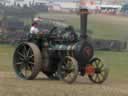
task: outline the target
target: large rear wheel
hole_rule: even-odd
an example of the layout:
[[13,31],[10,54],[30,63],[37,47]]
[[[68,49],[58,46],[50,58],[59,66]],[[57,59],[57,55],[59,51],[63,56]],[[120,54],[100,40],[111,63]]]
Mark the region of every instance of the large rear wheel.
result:
[[17,76],[21,79],[27,80],[31,80],[35,78],[37,76],[41,69],[42,60],[41,55],[41,53],[38,47],[36,47],[38,46],[32,43],[28,43],[26,42],[21,44],[16,48],[16,49],[14,53],[13,62],[13,66]]

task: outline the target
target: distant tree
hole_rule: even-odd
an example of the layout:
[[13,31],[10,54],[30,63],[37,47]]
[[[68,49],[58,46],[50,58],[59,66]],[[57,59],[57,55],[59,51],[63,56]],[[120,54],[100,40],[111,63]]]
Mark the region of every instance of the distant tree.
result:
[[23,8],[28,8],[28,6],[29,5],[25,4],[24,3]]
[[14,6],[16,6],[16,1],[14,1]]
[[18,6],[16,7],[21,8],[21,5],[19,4],[16,5]]
[[29,2],[29,7],[33,6],[32,5],[32,2],[30,0]]

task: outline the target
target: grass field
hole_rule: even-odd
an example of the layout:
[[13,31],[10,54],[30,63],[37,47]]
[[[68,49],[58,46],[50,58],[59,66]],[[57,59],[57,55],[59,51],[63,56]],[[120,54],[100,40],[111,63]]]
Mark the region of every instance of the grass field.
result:
[[[15,47],[10,45],[0,45],[0,96],[128,96],[128,70],[127,72],[128,64],[128,52],[121,52],[101,51],[97,51],[95,52],[95,56],[101,57],[104,62],[104,63],[109,65],[110,69],[109,77],[106,82],[105,82],[101,85],[94,84],[89,81],[87,77],[88,76],[83,77],[79,77],[75,83],[71,85],[66,84],[62,81],[56,81],[48,80],[41,72],[39,75],[36,79],[37,80],[30,81],[26,81],[17,79],[14,72],[13,71],[12,64],[12,60],[13,54]],[[94,32],[92,36],[98,38],[110,39],[114,39],[127,40],[127,34],[128,30],[127,26],[128,22],[128,18],[123,17],[119,17],[119,18],[111,16],[91,15],[89,18],[89,25],[88,27]],[[54,17],[54,15],[57,19],[57,17],[61,18],[62,17],[66,18],[67,17],[66,21],[71,24],[75,26],[77,28],[79,28],[79,20],[78,16],[68,15],[64,16],[59,14],[55,14],[50,16]],[[47,17],[48,17],[47,13],[42,15]]]
[[[89,18],[88,21],[88,29],[92,31],[93,32],[92,37],[95,38],[109,39],[113,39],[113,40],[117,39],[118,40],[128,40],[128,30],[127,26],[128,22],[128,18],[126,17],[116,16],[118,17],[113,16],[97,15],[89,15],[88,18]],[[50,13],[50,15],[46,13],[47,14],[38,14],[43,17],[49,18],[64,19],[66,23],[73,25],[76,29],[80,29],[80,19],[79,15],[73,14],[54,14]]]
[[128,58],[128,53],[124,52],[111,52],[97,51],[95,55],[101,57],[104,61],[104,63],[109,64],[110,68],[110,72],[108,80],[103,84],[101,85],[97,85],[92,83],[88,80],[87,76],[83,77],[79,77],[75,83],[71,85],[65,84],[64,82],[60,81],[56,81],[48,80],[41,72],[40,74],[37,78],[36,80],[30,81],[25,81],[17,79],[14,72],[13,73],[12,63],[12,59],[14,48],[13,46],[9,45],[0,45],[0,96],[30,96],[28,95],[35,96],[42,96],[40,95],[47,96],[104,96],[102,95],[109,96],[127,96],[128,94],[127,89],[128,91],[128,72],[127,70],[128,66],[127,62],[128,62],[127,56]]

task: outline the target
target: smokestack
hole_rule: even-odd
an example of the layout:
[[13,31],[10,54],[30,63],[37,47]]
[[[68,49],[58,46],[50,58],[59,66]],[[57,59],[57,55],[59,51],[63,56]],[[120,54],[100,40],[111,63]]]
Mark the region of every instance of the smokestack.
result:
[[80,0],[80,17],[81,31],[81,37],[82,39],[86,39],[87,37],[87,25],[88,13],[88,9],[86,5],[86,0]]

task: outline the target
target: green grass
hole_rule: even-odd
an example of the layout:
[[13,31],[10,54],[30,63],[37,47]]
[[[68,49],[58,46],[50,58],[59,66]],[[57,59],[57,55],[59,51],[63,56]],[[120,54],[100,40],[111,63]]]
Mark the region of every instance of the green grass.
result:
[[42,74],[39,75],[36,80],[30,81],[21,80],[17,79],[12,67],[12,58],[15,47],[14,47],[10,45],[0,45],[0,95],[3,96],[29,96],[27,95],[36,96],[41,96],[43,93],[43,96],[87,96],[102,96],[106,94],[108,94],[108,96],[127,96],[128,94],[127,89],[128,91],[128,72],[127,70],[128,66],[127,61],[128,63],[128,52],[122,52],[96,51],[95,54],[96,57],[100,57],[103,61],[104,63],[109,65],[110,69],[109,77],[105,83],[101,85],[97,85],[92,83],[85,77],[84,78],[78,77],[77,81],[74,84],[70,85],[69,85],[61,81],[55,81],[49,80]]
[[10,45],[0,45],[0,71],[12,71],[12,63],[13,53],[14,47]]
[[95,53],[97,54],[96,55],[100,57],[104,62],[104,63],[109,65],[110,69],[110,74],[109,74],[112,80],[113,79],[117,79],[117,81],[120,80],[128,80],[128,76],[127,78],[128,74],[128,70],[127,72],[128,64],[128,52],[113,52],[105,51],[107,52],[103,51],[99,51]]
[[[88,18],[89,18],[88,21],[88,29],[93,31],[92,37],[94,38],[109,39],[116,40],[114,39],[119,40],[128,40],[127,37],[128,39],[128,30],[127,26],[128,22],[128,18],[126,17],[112,16],[96,15],[89,15]],[[50,14],[45,13],[43,14],[38,14],[43,17],[49,18],[64,19],[66,23],[67,23],[74,26],[76,29],[80,29],[80,16],[75,14],[68,14],[48,13]]]

